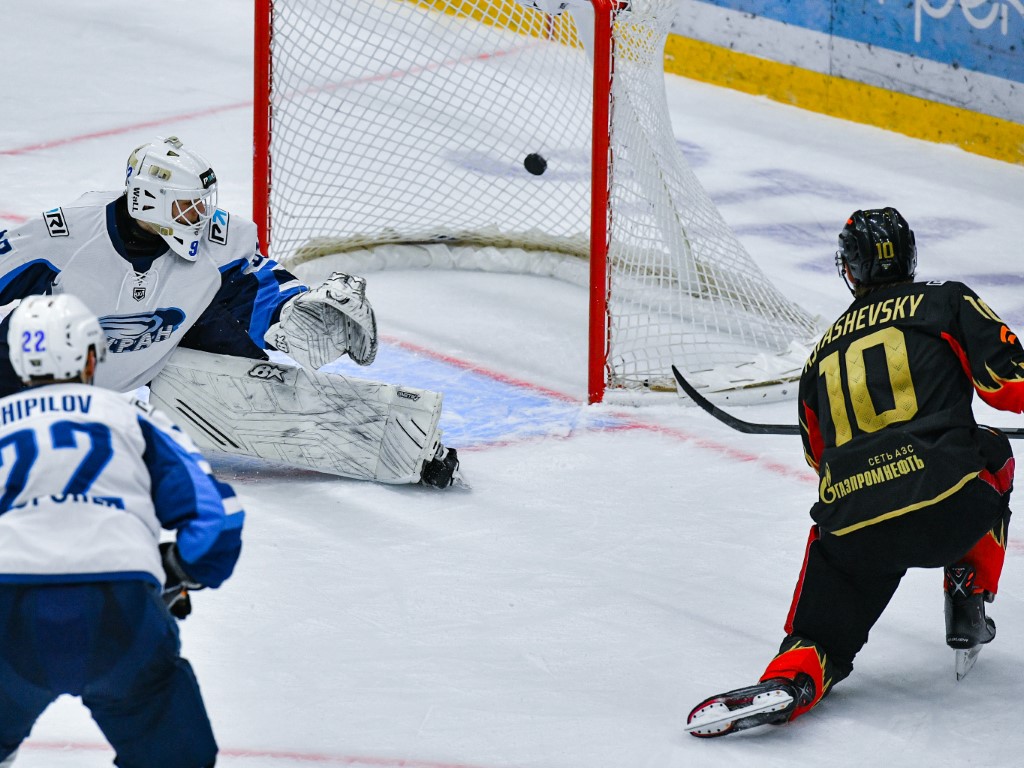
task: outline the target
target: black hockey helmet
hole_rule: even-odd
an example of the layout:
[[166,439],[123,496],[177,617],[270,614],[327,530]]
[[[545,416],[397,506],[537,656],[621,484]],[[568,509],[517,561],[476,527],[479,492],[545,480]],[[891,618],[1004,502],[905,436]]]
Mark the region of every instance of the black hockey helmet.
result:
[[907,222],[895,208],[888,207],[880,209],[857,210],[849,218],[839,236],[839,248],[835,260],[839,272],[853,293],[858,286],[870,287],[913,279],[916,271],[917,257],[915,237]]

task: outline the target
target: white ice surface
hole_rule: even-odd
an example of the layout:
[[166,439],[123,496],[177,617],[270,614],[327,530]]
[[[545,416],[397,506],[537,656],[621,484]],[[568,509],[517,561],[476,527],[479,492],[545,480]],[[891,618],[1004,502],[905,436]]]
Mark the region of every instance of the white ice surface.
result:
[[[234,484],[248,510],[244,552],[234,578],[221,589],[195,595],[195,614],[182,625],[184,652],[196,668],[227,766],[343,765],[430,768],[678,768],[728,766],[1015,766],[1024,759],[1024,548],[1011,542],[999,598],[990,610],[1000,632],[966,680],[955,683],[952,652],[943,643],[941,575],[911,572],[857,660],[855,672],[813,713],[794,724],[707,742],[686,736],[680,727],[691,707],[709,694],[753,682],[777,648],[803,551],[815,486],[795,437],[743,437],[671,397],[583,407],[586,295],[576,287],[541,278],[459,273],[371,274],[370,291],[385,341],[372,376],[445,390],[445,441],[459,448],[472,491],[445,493],[377,486],[238,460],[214,460],[220,475]],[[830,320],[850,299],[831,266],[837,231],[854,208],[893,204],[907,216],[918,234],[921,277],[965,279],[1014,326],[1024,328],[1024,169],[673,77],[668,92],[677,136],[699,175],[758,262],[785,293]],[[129,150],[157,135],[177,134],[207,155],[218,172],[222,207],[250,214],[251,3],[239,0],[135,2],[6,0],[3,9],[4,106],[0,129],[0,229],[73,199],[84,190],[116,188]],[[44,713],[24,748],[18,768],[109,766],[112,754],[81,704],[65,696]],[[750,420],[792,422],[792,403],[735,408]],[[1024,418],[979,409],[992,424],[1022,426]]]

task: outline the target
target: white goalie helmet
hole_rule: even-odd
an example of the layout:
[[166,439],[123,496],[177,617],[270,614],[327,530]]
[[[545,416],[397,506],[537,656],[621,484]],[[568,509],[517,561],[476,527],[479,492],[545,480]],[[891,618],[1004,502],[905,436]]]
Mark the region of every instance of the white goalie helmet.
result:
[[141,145],[132,152],[128,160],[126,172],[126,190],[128,211],[134,219],[152,225],[174,252],[189,261],[196,260],[200,240],[215,211],[217,199],[217,178],[207,161],[197,153],[185,148],[178,138],[172,136]]
[[8,341],[11,362],[16,373],[25,384],[37,378],[51,378],[57,380],[77,379],[86,367],[89,348],[95,348],[98,362],[105,360],[107,351],[106,338],[97,318],[80,299],[70,294],[28,296],[13,310],[8,331]]

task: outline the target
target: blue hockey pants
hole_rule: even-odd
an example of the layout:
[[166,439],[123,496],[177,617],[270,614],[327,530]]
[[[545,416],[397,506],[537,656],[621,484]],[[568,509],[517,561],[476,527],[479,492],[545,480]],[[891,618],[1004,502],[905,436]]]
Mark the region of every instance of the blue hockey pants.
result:
[[217,748],[195,676],[188,662],[181,657],[177,625],[164,606],[157,589],[143,581],[114,581],[76,584],[1,584],[0,592],[0,761],[22,743],[45,708],[62,693],[80,697],[116,753],[115,765],[125,768],[207,768],[215,763]]

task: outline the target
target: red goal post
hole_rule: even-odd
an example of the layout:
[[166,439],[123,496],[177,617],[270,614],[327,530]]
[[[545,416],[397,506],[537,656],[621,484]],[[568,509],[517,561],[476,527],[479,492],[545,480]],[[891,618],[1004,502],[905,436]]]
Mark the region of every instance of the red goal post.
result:
[[[802,362],[791,346],[812,337],[814,321],[774,288],[739,243],[689,169],[671,131],[661,62],[676,0],[590,0],[555,17],[509,0],[256,0],[253,211],[264,252],[298,271],[312,262],[354,272],[383,267],[438,266],[556,274],[589,285],[588,397],[598,403],[608,387],[674,388],[670,367],[674,362],[711,388],[733,388],[790,375]],[[530,168],[523,160],[536,152],[547,160]]]

